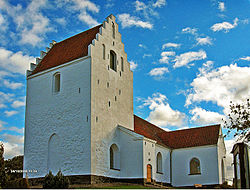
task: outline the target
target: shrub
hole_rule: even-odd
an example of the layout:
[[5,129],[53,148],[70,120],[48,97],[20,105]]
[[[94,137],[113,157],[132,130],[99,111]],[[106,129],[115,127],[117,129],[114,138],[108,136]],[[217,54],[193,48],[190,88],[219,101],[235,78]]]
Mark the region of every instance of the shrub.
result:
[[48,172],[50,173],[46,175],[44,179],[43,188],[48,189],[61,189],[68,188],[69,186],[69,182],[68,178],[63,175],[61,171],[58,172],[56,176],[53,175],[51,171]]

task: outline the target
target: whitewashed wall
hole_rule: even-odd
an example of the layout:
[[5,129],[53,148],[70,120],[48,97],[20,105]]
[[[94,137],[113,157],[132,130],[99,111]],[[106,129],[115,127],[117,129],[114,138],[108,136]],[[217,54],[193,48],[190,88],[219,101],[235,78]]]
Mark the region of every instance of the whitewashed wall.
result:
[[121,157],[121,165],[120,178],[143,178],[143,138],[142,136],[132,132],[121,127],[120,132],[120,137]]
[[[162,156],[162,174],[160,174],[156,172],[155,174],[155,178],[154,178],[157,182],[170,183],[170,149],[169,149],[158,144],[156,144],[155,154],[155,158],[157,158],[158,151],[159,152],[160,152]],[[156,166],[155,164],[155,168],[157,168]]]
[[[173,150],[172,155],[172,166],[173,170],[172,183],[173,186],[192,186],[195,184],[219,184],[218,161],[217,146],[215,145],[213,146],[206,146],[190,148],[177,149]],[[190,171],[189,165],[190,161],[194,157],[198,158],[200,161],[201,175],[189,175]]]
[[222,161],[223,159],[224,167],[224,179],[225,181],[227,171],[226,170],[226,151],[223,135],[220,127],[219,137],[217,145],[218,157],[218,165],[219,179],[219,183],[221,184],[223,183],[222,166]]
[[[42,177],[46,175],[48,171],[48,143],[51,135],[55,134],[58,136],[57,145],[59,147],[60,161],[54,162],[52,157],[52,162],[57,163],[64,175],[83,174],[90,174],[90,58],[86,57],[72,62],[72,64],[65,64],[47,71],[36,74],[28,78],[27,83],[26,109],[25,130],[24,157],[24,169],[33,170],[37,170],[37,173],[28,173],[29,178],[38,177]],[[61,91],[57,94],[53,93],[52,88],[53,74],[60,71],[61,77]]]
[[[100,29],[100,33],[96,35],[96,38],[89,47],[89,55],[91,55],[91,173],[94,175],[106,176],[110,172],[109,163],[109,158],[108,154],[110,146],[117,138],[116,129],[118,125],[134,130],[133,119],[133,74],[130,69],[130,65],[127,60],[127,56],[124,50],[124,45],[121,40],[121,35],[118,30],[118,25],[115,21],[115,16],[109,16]],[[117,59],[117,71],[112,70],[110,67],[110,50],[112,50],[116,53]],[[115,26],[115,38],[112,37],[112,22]],[[124,63],[124,72],[121,68],[121,57],[123,57]],[[105,60],[103,57],[103,43],[105,46]],[[118,172],[113,172],[113,177],[119,175]]]

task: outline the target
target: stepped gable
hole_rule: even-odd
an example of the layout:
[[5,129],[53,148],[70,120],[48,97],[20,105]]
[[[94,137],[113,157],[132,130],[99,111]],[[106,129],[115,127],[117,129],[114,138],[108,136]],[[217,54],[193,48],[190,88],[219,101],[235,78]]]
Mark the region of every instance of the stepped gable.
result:
[[33,72],[30,74],[32,75],[45,70],[52,68],[71,61],[88,55],[88,47],[96,37],[96,34],[99,33],[99,29],[102,25],[102,24],[88,30],[71,37],[60,42],[55,44],[49,51],[37,66]]
[[139,117],[134,115],[134,131],[139,134],[151,139],[157,141],[158,144],[162,144],[173,149],[184,148],[201,146],[210,145],[216,145],[218,141],[219,135],[220,125],[213,125],[209,126],[192,128],[188,129],[172,131],[166,131],[150,123]]

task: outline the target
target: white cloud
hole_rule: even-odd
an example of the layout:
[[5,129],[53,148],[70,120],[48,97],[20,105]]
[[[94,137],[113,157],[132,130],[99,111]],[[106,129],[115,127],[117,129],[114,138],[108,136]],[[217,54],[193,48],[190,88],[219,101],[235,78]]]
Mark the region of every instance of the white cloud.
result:
[[152,57],[152,54],[143,54],[143,58],[150,57]]
[[5,104],[9,102],[13,101],[14,94],[9,93],[5,93],[0,91],[0,108],[4,108],[7,106]]
[[167,63],[168,64],[171,57],[175,56],[175,52],[171,51],[165,51],[167,52],[162,52],[161,55],[161,59],[158,61],[161,63]]
[[29,69],[29,63],[33,62],[33,63],[35,62],[35,58],[31,56],[25,55],[20,51],[16,53],[13,52],[0,47],[0,67],[3,69],[5,69],[13,73],[18,73],[25,74],[26,70]]
[[194,122],[198,124],[206,125],[213,124],[221,124],[222,122],[222,118],[225,119],[225,116],[220,114],[216,112],[214,112],[208,111],[199,107],[196,107],[189,112],[193,115],[191,119]]
[[223,30],[221,31],[223,31],[227,33],[230,30],[234,28],[238,25],[238,20],[239,22],[238,18],[235,18],[234,21],[234,23],[232,24],[228,22],[217,23],[212,26],[211,29],[212,30],[215,32]]
[[195,45],[212,45],[212,38],[211,38],[207,36],[208,37],[202,37],[204,38],[200,37],[196,38],[197,44]]
[[6,111],[8,110],[4,111],[4,112],[8,118],[9,117],[10,117],[18,113],[18,112],[14,110],[10,111]]
[[142,48],[147,48],[145,45],[141,44],[137,45]]
[[11,158],[18,155],[23,155],[23,150],[24,136],[22,135],[16,135],[4,134],[3,136],[4,140],[3,142],[5,151],[4,152],[4,158],[7,159]]
[[123,13],[125,14],[120,14],[118,15],[118,19],[121,23],[122,28],[130,27],[134,26],[143,28],[152,29],[153,27],[153,25],[152,24],[148,22],[142,21],[137,17],[133,16],[129,16],[131,15],[129,14]]
[[45,37],[45,34],[53,30],[49,25],[50,25],[50,20],[45,16],[43,14],[41,10],[47,7],[48,1],[46,1],[32,0],[27,6],[26,8],[23,8],[21,4],[16,5],[12,5],[7,2],[2,2],[2,10],[6,11],[9,16],[13,19],[16,24],[17,34],[19,34],[21,44],[29,44],[33,46],[37,46],[38,45],[42,42]]
[[8,80],[3,80],[3,84],[8,88],[13,89],[17,89],[22,87],[24,85],[21,83],[12,82]]
[[72,1],[74,5],[72,6],[73,10],[76,10],[80,12],[80,14],[78,16],[79,20],[85,23],[90,26],[94,26],[99,24],[98,23],[97,20],[92,17],[88,12],[89,11],[93,13],[98,13],[100,9],[99,8],[96,4],[88,0],[74,0]]
[[25,100],[23,101],[16,100],[10,105],[14,108],[16,108],[20,107],[25,106]]
[[167,44],[163,44],[162,49],[169,48],[178,48],[182,45],[181,44],[173,43],[165,43]]
[[222,12],[226,11],[225,10],[225,3],[223,2],[218,2],[218,9]]
[[240,58],[240,60],[250,61],[250,56],[248,56]]
[[166,0],[157,0],[153,5],[153,7],[158,7],[159,8],[165,5],[166,5]]
[[3,17],[1,13],[0,14],[0,31],[6,31],[7,27],[7,23],[5,18]]
[[176,56],[175,61],[174,59],[175,63],[173,67],[175,68],[185,66],[189,64],[191,62],[198,60],[206,59],[207,56],[205,51],[203,50],[201,50],[197,52],[187,52],[182,54],[178,56]]
[[134,62],[134,61],[130,61],[130,68],[133,72],[137,67],[139,65]]
[[65,18],[56,18],[55,21],[61,25],[65,26],[66,24],[67,23]]
[[145,100],[143,100],[143,106],[148,106],[151,111],[148,118],[147,119],[154,124],[162,127],[167,126],[176,126],[180,127],[183,125],[185,117],[185,114],[182,113],[177,110],[174,110],[172,109],[167,101],[167,97],[164,95],[160,93],[155,93],[151,96],[153,97],[149,97]]
[[214,103],[223,108],[226,115],[228,114],[228,107],[231,101],[237,103],[243,102],[249,97],[250,91],[250,67],[238,67],[237,64],[232,64],[228,66],[223,66],[213,70],[201,70],[204,72],[199,73],[196,77],[191,84],[192,88],[187,97],[186,102],[186,106],[187,106],[196,102],[202,102],[202,101]]
[[142,2],[137,0],[135,3],[136,12],[137,11],[139,11],[147,9],[147,8],[146,4]]
[[193,28],[187,27],[182,29],[182,33],[186,33],[194,35],[197,35],[197,28]]
[[164,67],[159,67],[161,68],[156,68],[152,69],[149,73],[150,76],[155,76],[160,77],[164,75],[164,74],[169,72],[168,68]]

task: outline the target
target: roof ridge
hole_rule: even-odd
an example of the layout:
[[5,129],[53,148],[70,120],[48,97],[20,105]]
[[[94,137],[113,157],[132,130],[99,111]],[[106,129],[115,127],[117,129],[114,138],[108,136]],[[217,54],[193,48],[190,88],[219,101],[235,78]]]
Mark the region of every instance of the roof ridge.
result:
[[76,34],[65,39],[56,43],[55,45],[63,42],[72,38],[76,37],[76,36],[89,31],[95,28],[101,27],[103,24],[100,24],[98,25],[88,29]]
[[221,125],[219,124],[213,124],[215,125],[210,125],[195,127],[188,128],[186,129],[182,129],[171,131],[165,131],[168,133],[176,132],[180,131],[184,131],[197,129],[197,130],[202,128],[211,127],[216,127]]

